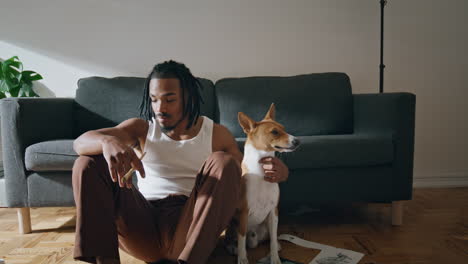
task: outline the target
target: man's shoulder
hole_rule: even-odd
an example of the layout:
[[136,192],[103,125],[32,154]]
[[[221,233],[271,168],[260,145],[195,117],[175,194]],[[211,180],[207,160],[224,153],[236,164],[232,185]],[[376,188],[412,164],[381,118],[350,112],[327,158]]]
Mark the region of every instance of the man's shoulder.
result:
[[[146,120],[139,118],[130,118],[120,123],[120,124],[116,126],[123,131],[128,135],[128,137],[132,139],[132,146],[141,152],[144,148],[144,144],[146,143],[146,137],[148,132],[149,126],[149,122]],[[142,155],[142,153],[139,154]]]
[[218,148],[219,149],[223,149],[227,146],[232,145],[235,140],[232,134],[227,127],[224,126],[220,124],[213,124],[213,141]]
[[124,130],[133,136],[138,137],[146,136],[147,130],[148,132],[149,125],[148,121],[140,118],[130,118],[120,123],[117,127]]
[[224,151],[229,153],[232,155],[240,162],[242,161],[242,154],[234,137],[227,127],[224,126],[220,124],[214,124],[213,131],[213,151]]
[[223,125],[215,123],[213,123],[213,136],[221,136],[219,137],[228,136],[232,136],[232,135],[228,128]]
[[148,125],[148,121],[140,118],[130,118],[125,120],[118,125],[120,127],[127,127],[132,126],[136,127],[139,126],[143,126]]

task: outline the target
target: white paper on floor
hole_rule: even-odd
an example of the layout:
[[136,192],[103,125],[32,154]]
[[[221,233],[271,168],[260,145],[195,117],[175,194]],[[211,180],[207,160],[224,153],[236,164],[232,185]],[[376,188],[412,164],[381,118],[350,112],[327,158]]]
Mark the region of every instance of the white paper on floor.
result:
[[[308,241],[292,235],[286,234],[281,234],[278,238],[278,240],[282,240],[290,242],[300,246],[308,248],[322,250],[309,264],[357,264],[361,260],[364,255],[363,253],[353,251],[334,247],[314,242]],[[266,264],[270,263],[270,254],[261,259],[256,263],[260,264]],[[283,264],[291,263],[295,263],[288,260],[283,260]]]

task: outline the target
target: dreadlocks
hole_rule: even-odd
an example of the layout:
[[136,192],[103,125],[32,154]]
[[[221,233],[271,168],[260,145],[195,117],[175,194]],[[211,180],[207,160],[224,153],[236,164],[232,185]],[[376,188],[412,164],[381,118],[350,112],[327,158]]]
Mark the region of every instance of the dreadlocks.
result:
[[[195,125],[200,115],[200,111],[201,103],[204,103],[203,99],[200,92],[202,86],[199,80],[193,76],[189,69],[184,64],[171,60],[155,65],[153,69],[146,79],[145,81],[143,98],[140,107],[140,116],[146,120],[152,120],[155,114],[151,106],[151,99],[149,95],[149,85],[151,80],[155,78],[161,79],[166,78],[176,78],[179,80],[182,92],[182,99],[184,100],[183,107],[183,118],[188,117],[189,121],[186,129],[188,129],[194,125]],[[187,93],[187,96],[184,94]]]

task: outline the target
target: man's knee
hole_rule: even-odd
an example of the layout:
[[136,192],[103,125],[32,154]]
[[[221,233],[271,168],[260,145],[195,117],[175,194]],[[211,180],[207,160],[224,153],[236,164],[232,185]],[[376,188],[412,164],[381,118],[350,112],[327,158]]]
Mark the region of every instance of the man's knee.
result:
[[230,154],[226,152],[222,151],[218,151],[212,153],[207,160],[209,165],[211,177],[215,177],[221,182],[225,182],[229,184],[233,184],[232,188],[233,187],[240,186],[241,173],[241,168],[239,162]]
[[81,178],[88,175],[98,173],[99,167],[103,164],[99,164],[106,161],[105,160],[102,156],[97,155],[93,156],[80,155],[75,161],[72,170],[72,176],[74,180],[77,178]]
[[217,168],[223,171],[224,172],[231,172],[236,175],[240,179],[241,170],[239,162],[230,154],[226,152],[222,151],[216,151],[218,152],[214,152],[209,156],[208,160]]
[[96,163],[94,158],[92,156],[88,156],[80,155],[75,161],[72,170],[78,172],[84,171],[90,168],[91,167],[95,166]]

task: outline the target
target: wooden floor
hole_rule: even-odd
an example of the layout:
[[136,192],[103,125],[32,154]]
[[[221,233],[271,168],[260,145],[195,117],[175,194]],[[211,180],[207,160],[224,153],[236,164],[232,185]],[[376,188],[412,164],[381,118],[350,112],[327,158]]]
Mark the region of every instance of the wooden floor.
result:
[[[292,234],[308,240],[365,253],[365,257],[361,260],[360,264],[401,264],[410,263],[468,264],[468,188],[452,188],[448,189],[415,189],[414,199],[405,204],[403,226],[391,227],[390,204],[357,204],[328,206],[301,216],[281,215],[279,230],[279,234],[286,233]],[[74,208],[45,208],[31,209],[31,214],[33,233],[25,235],[18,235],[17,217],[16,210],[3,208],[0,211],[0,258],[4,258],[7,264],[20,263],[84,263],[73,260],[72,255],[74,241]],[[309,263],[319,251],[300,247],[286,242],[281,242],[283,248],[279,255],[302,263]],[[228,256],[222,247],[218,245],[208,263],[236,263],[234,257]],[[268,253],[268,246],[264,244],[258,248],[249,252],[250,263]],[[144,263],[121,251],[122,263]]]

